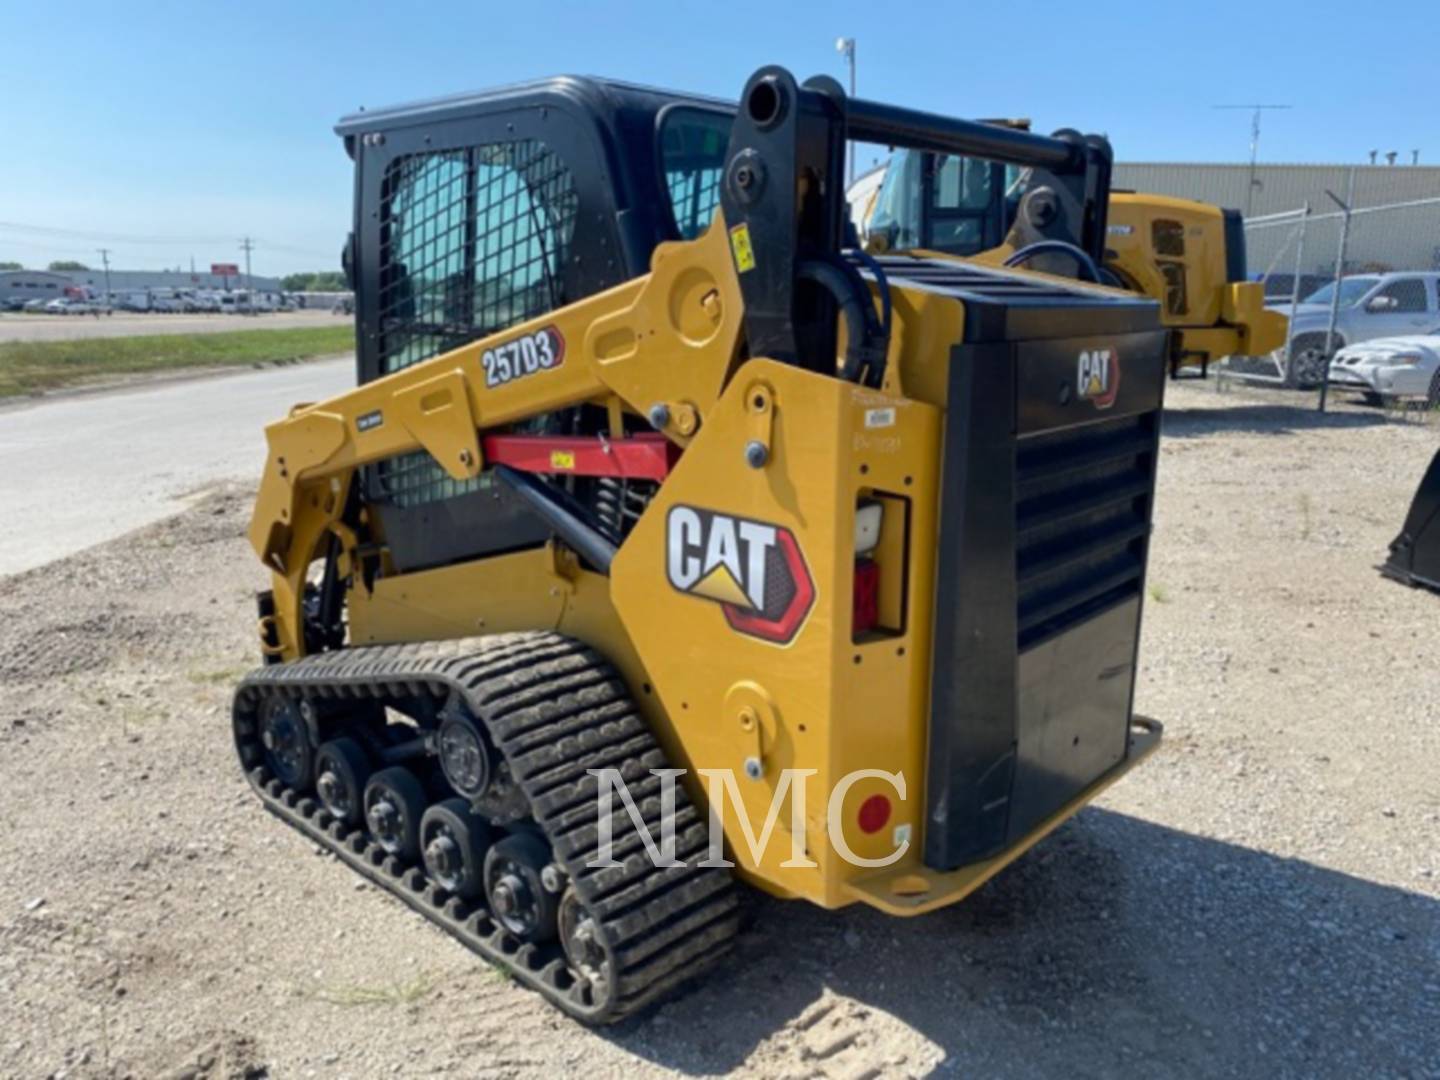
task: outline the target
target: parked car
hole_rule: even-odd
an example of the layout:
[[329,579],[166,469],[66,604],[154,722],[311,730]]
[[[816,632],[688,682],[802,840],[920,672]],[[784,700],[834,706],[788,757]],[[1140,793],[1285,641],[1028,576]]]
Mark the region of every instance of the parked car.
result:
[[1440,408],[1440,333],[1382,338],[1348,346],[1338,351],[1329,368],[1329,382],[1333,390],[1358,392],[1372,404],[1388,404],[1407,399],[1422,399],[1429,408]]
[[66,297],[53,300],[46,303],[43,310],[48,313],[68,315],[85,314],[96,314],[101,310],[100,305],[92,301],[73,297]]
[[159,313],[178,313],[184,310],[183,301],[176,297],[154,296],[150,302],[150,310]]
[[[1294,295],[1296,275],[1289,273],[1275,273],[1263,277],[1256,275],[1255,280],[1263,281],[1265,302],[1269,306],[1288,305]],[[1299,295],[1303,299],[1330,282],[1332,278],[1317,274],[1300,274],[1299,279]]]
[[[1327,345],[1326,333],[1337,282],[1333,281],[1308,296],[1296,307],[1292,327],[1291,361],[1287,382],[1300,387],[1316,386],[1326,375],[1331,355],[1352,344],[1400,335],[1426,335],[1440,331],[1440,272],[1347,275],[1339,280],[1339,299],[1334,340]],[[1273,309],[1289,315],[1289,304],[1270,304]],[[1275,360],[1283,362],[1283,349],[1276,352]]]
[[26,312],[43,312],[50,301],[44,298],[37,298],[26,301],[23,306],[22,310]]
[[185,310],[190,312],[209,313],[217,313],[221,311],[220,301],[214,296],[209,294],[198,294],[185,300]]
[[23,297],[8,297],[0,305],[0,309],[9,312],[19,312],[24,309],[26,302]]

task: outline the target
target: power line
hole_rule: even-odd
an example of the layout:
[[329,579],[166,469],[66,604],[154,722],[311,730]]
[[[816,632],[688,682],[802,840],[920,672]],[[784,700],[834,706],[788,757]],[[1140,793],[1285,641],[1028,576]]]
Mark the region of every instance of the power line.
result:
[[[33,234],[38,237],[55,236],[61,241],[72,240],[97,244],[147,244],[184,246],[188,245],[225,244],[231,242],[229,237],[193,235],[140,235],[81,230],[4,221],[0,221],[0,232],[17,232],[23,234]],[[264,241],[268,249],[281,253],[305,256],[309,258],[336,259],[335,252],[294,245],[275,243],[252,237],[256,243]],[[44,247],[40,239],[28,240],[14,238],[5,242],[33,247]],[[70,247],[69,251],[79,251],[78,247]]]
[[228,238],[220,236],[177,236],[124,234],[93,230],[82,230],[5,221],[0,221],[0,229],[102,242],[143,244],[225,243]]

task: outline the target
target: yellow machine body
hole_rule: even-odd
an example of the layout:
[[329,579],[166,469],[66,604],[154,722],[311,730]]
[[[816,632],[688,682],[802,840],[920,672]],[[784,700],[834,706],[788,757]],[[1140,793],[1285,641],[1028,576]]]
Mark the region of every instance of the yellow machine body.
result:
[[[742,304],[725,223],[721,217],[700,239],[659,246],[648,275],[319,403],[303,406],[267,428],[269,457],[248,536],[273,576],[274,614],[261,621],[261,636],[276,659],[302,656],[302,596],[307,573],[333,535],[340,539],[350,642],[359,645],[455,638],[517,630],[554,629],[595,646],[617,667],[693,797],[719,815],[736,872],[769,892],[836,908],[859,900],[895,914],[916,914],[963,898],[1144,757],[1158,737],[1152,728],[1136,727],[1126,761],[999,855],[943,874],[925,867],[921,856],[945,385],[943,360],[961,339],[965,305],[926,290],[891,287],[895,324],[884,386],[874,390],[770,360],[737,356]],[[339,519],[359,467],[409,450],[426,450],[455,480],[477,475],[484,464],[478,432],[581,401],[641,413],[658,400],[669,403],[668,437],[687,450],[616,556],[608,578],[584,568],[562,544],[408,573],[389,568],[369,581],[357,571],[354,537]],[[734,580],[683,590],[666,581],[667,522],[672,511],[717,506],[736,521],[766,522],[793,535],[813,592],[797,632],[783,645],[733,632],[721,602]],[[857,505],[879,499],[890,508],[875,556],[881,568],[880,620],[894,631],[855,637],[850,630]],[[570,344],[564,364],[551,372],[487,389],[478,357],[499,340],[554,326]],[[878,793],[895,804],[884,828],[866,833],[857,826],[857,808]],[[722,770],[740,779],[717,800],[700,770]],[[754,441],[766,447],[770,464],[762,470],[743,467],[741,450]],[[867,769],[840,797],[832,819],[828,800],[844,777]],[[774,820],[768,841],[753,848],[768,820]]]
[[[1114,190],[1109,195],[1105,266],[1129,289],[1160,302],[1162,323],[1171,330],[1171,370],[1204,365],[1230,355],[1253,356],[1267,355],[1284,344],[1289,323],[1283,314],[1265,309],[1263,283],[1235,280],[1229,256],[1226,211],[1212,204],[1150,193]],[[1001,266],[1016,250],[1009,241],[966,257],[983,264]],[[855,210],[858,223],[866,230],[880,203],[881,186],[877,185]],[[1023,130],[1030,128],[1028,120],[990,121],[990,123]],[[871,237],[871,247],[886,250],[884,237]],[[946,253],[925,249],[927,257],[956,257]]]
[[1228,280],[1223,210],[1210,204],[1148,193],[1112,192],[1109,204],[1106,266],[1136,291],[1162,301],[1162,321],[1174,330],[1173,354],[1178,365],[1189,365],[1233,355],[1265,355],[1284,344],[1287,328],[1285,316],[1265,309],[1263,283]]

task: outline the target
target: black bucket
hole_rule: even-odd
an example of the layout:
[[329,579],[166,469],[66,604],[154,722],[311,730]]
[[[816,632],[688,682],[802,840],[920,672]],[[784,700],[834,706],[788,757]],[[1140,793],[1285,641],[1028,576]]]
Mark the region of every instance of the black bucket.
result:
[[1380,569],[1386,576],[1413,586],[1421,586],[1440,591],[1440,451],[1437,451],[1421,481],[1400,534],[1390,545],[1389,556]]

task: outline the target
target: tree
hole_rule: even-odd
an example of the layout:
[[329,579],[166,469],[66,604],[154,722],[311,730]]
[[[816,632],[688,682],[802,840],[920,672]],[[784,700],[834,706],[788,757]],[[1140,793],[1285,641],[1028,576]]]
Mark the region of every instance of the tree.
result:
[[21,263],[13,261],[0,261],[0,271],[24,270],[24,268]]
[[54,272],[61,272],[88,271],[90,268],[84,264],[73,260],[57,260],[50,263],[47,269]]
[[289,292],[321,292],[344,291],[348,288],[340,271],[320,271],[318,272],[301,272],[289,274],[282,278],[282,289]]

